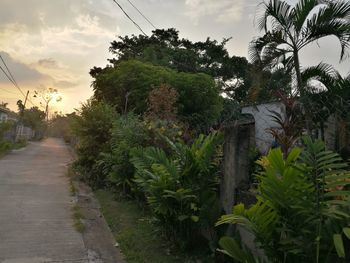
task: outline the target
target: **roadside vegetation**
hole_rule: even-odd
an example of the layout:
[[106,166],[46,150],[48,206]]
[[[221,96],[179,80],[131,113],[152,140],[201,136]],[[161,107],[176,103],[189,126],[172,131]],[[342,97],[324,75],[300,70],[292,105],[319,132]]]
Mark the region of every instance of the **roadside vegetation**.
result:
[[19,149],[26,146],[27,145],[27,141],[25,139],[21,139],[15,142],[5,139],[5,133],[6,133],[12,129],[14,125],[14,123],[10,122],[3,122],[5,123],[0,123],[0,157],[7,153],[8,152],[14,149]]
[[[310,68],[301,66],[299,51],[305,46],[325,36],[333,35],[341,42],[341,60],[350,44],[350,4],[345,1],[326,1],[300,0],[294,7],[281,0],[271,0],[262,5],[264,12],[258,24],[265,34],[253,40],[250,46],[250,63],[246,58],[230,56],[225,47],[229,39],[219,42],[209,39],[201,43],[180,38],[176,29],[155,30],[151,36],[124,36],[111,43],[110,51],[114,56],[106,67],[91,69],[93,96],[76,114],[56,117],[51,125],[75,147],[77,159],[73,166],[77,174],[95,190],[105,216],[128,262],[281,262],[285,263],[306,262],[324,263],[349,261],[350,241],[349,168],[339,154],[327,150],[322,140],[326,121],[333,113],[345,133],[335,138],[338,149],[350,143],[348,104],[349,100],[349,77],[343,77],[330,66],[322,63]],[[270,112],[277,125],[269,131],[275,139],[277,147],[251,165],[252,191],[258,200],[251,205],[236,204],[231,214],[223,215],[220,198],[224,136],[221,129],[229,122],[239,120],[242,105],[276,100],[285,105],[286,117]],[[237,225],[252,233],[255,245],[263,255],[257,254],[255,249],[244,244],[235,230]],[[233,234],[227,237],[229,224]]]
[[94,192],[101,206],[101,210],[114,235],[127,262],[132,263],[144,263],[148,262],[161,263],[184,263],[197,262],[198,258],[202,262],[214,262],[214,259],[199,249],[190,253],[184,253],[170,241],[166,241],[159,229],[154,226],[154,220],[150,211],[141,208],[139,204],[130,199],[117,195],[109,190],[101,190]]

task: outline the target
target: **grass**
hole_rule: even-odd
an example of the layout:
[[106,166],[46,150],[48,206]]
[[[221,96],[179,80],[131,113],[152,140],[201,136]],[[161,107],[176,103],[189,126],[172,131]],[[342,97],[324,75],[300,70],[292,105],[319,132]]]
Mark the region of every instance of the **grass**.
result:
[[13,143],[9,141],[4,140],[0,140],[0,157],[4,156],[5,154],[14,149],[19,149],[24,147],[28,144],[26,140],[19,140],[18,142],[14,143]]
[[72,209],[73,213],[72,217],[73,215],[74,226],[77,231],[81,233],[85,230],[85,226],[82,221],[84,218],[83,214],[82,214],[78,205],[75,205]]
[[176,250],[160,236],[155,227],[151,222],[149,215],[141,210],[139,206],[133,201],[122,199],[115,199],[115,195],[111,192],[107,190],[97,190],[95,194],[101,206],[101,211],[110,227],[114,236],[118,243],[125,258],[128,263],[144,263],[148,262],[157,263],[175,263],[179,262],[183,263],[188,262],[212,262],[212,259],[200,260],[192,260],[184,254]]
[[75,174],[71,165],[69,165],[67,171],[67,173],[66,174],[69,180],[69,189],[71,196],[73,196],[77,195],[77,191],[78,193],[76,186],[74,184],[74,180]]

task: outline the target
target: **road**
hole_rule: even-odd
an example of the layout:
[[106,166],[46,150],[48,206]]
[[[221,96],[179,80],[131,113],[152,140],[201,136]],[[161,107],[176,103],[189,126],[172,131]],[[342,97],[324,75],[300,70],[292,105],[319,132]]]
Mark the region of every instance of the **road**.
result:
[[15,151],[0,159],[0,263],[29,263],[52,262],[86,262],[87,257],[82,235],[75,230],[72,215],[73,200],[69,191],[69,181],[66,176],[67,164],[71,158],[68,148],[60,139],[47,139],[43,141],[31,143],[23,149]]

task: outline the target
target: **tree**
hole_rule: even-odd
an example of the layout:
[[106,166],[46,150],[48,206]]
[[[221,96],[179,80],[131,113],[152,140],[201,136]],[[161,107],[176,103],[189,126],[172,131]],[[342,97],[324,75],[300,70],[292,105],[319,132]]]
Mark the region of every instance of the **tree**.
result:
[[48,122],[49,116],[49,105],[53,100],[57,102],[59,102],[63,99],[62,98],[58,93],[58,91],[57,89],[49,88],[45,88],[38,91],[34,91],[35,95],[34,96],[35,98],[39,98],[41,100],[40,105],[44,106],[45,108],[46,121]]
[[31,107],[33,108],[23,110],[23,124],[28,127],[32,128],[34,130],[38,130],[43,127],[45,120],[45,112],[40,110],[38,107]]
[[122,61],[115,67],[108,67],[102,70],[96,77],[93,83],[94,93],[94,97],[99,101],[105,101],[111,105],[114,105],[119,113],[125,112],[125,107],[129,111],[133,111],[137,114],[142,114],[146,112],[147,108],[147,99],[151,90],[165,84],[176,90],[178,94],[178,99],[176,105],[180,119],[190,124],[191,127],[207,128],[214,124],[220,114],[222,107],[222,99],[219,93],[219,89],[212,77],[203,73],[191,73],[179,72],[162,66],[158,66],[134,60]]
[[282,63],[290,70],[294,69],[297,83],[298,92],[303,93],[305,88],[303,84],[299,53],[304,47],[317,40],[329,36],[335,36],[340,43],[341,47],[340,60],[344,59],[346,54],[346,50],[350,45],[350,25],[349,21],[350,13],[350,2],[342,0],[337,1],[333,0],[299,0],[295,6],[292,6],[285,1],[281,0],[271,0],[267,3],[263,3],[264,7],[264,13],[258,21],[258,28],[265,31],[265,35],[254,40],[250,48],[250,55],[255,60],[262,59],[265,63],[271,66],[277,66]]
[[[215,40],[208,38],[203,42],[192,42],[187,39],[180,38],[177,29],[171,28],[169,29],[160,29],[154,30],[152,36],[136,35],[122,37],[112,42],[109,50],[117,57],[109,60],[113,65],[113,67],[118,67],[118,64],[124,61],[136,59],[145,62],[174,69],[179,72],[196,73],[204,73],[210,75],[219,83],[222,90],[230,96],[234,94],[234,90],[243,86],[247,86],[249,82],[247,71],[249,67],[248,61],[243,57],[230,56],[224,45],[231,39],[225,39],[220,43]],[[95,78],[104,70],[96,67],[90,70],[90,74]]]

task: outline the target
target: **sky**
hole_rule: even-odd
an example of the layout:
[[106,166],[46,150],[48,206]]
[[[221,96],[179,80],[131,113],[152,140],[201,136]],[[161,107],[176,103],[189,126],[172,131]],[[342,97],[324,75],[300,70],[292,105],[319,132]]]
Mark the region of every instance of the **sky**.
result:
[[[108,58],[113,57],[108,51],[110,42],[121,36],[141,33],[136,27],[130,22],[112,0],[28,0],[22,1],[0,0],[0,53],[6,62],[18,84],[25,94],[28,89],[30,101],[27,106],[39,105],[40,100],[33,97],[34,91],[49,88],[58,89],[63,101],[51,103],[51,111],[66,113],[72,112],[92,95],[91,80],[88,71],[95,66],[105,66]],[[195,41],[203,41],[208,37],[220,41],[224,38],[232,37],[231,41],[226,45],[230,55],[247,56],[249,43],[253,38],[263,34],[256,29],[254,21],[257,13],[261,12],[260,0],[131,0],[152,22],[158,28],[167,28],[174,27],[180,31],[180,36]],[[301,52],[301,60],[302,66],[315,65],[322,61],[333,65],[344,75],[350,73],[350,58],[339,64],[340,45],[336,40],[331,37],[321,40]],[[0,71],[0,102],[8,102],[11,109],[16,110],[16,100],[25,98],[8,80]],[[151,34],[152,28],[126,0],[118,0],[126,11],[142,28],[147,34]],[[287,0],[292,4],[297,0]]]

